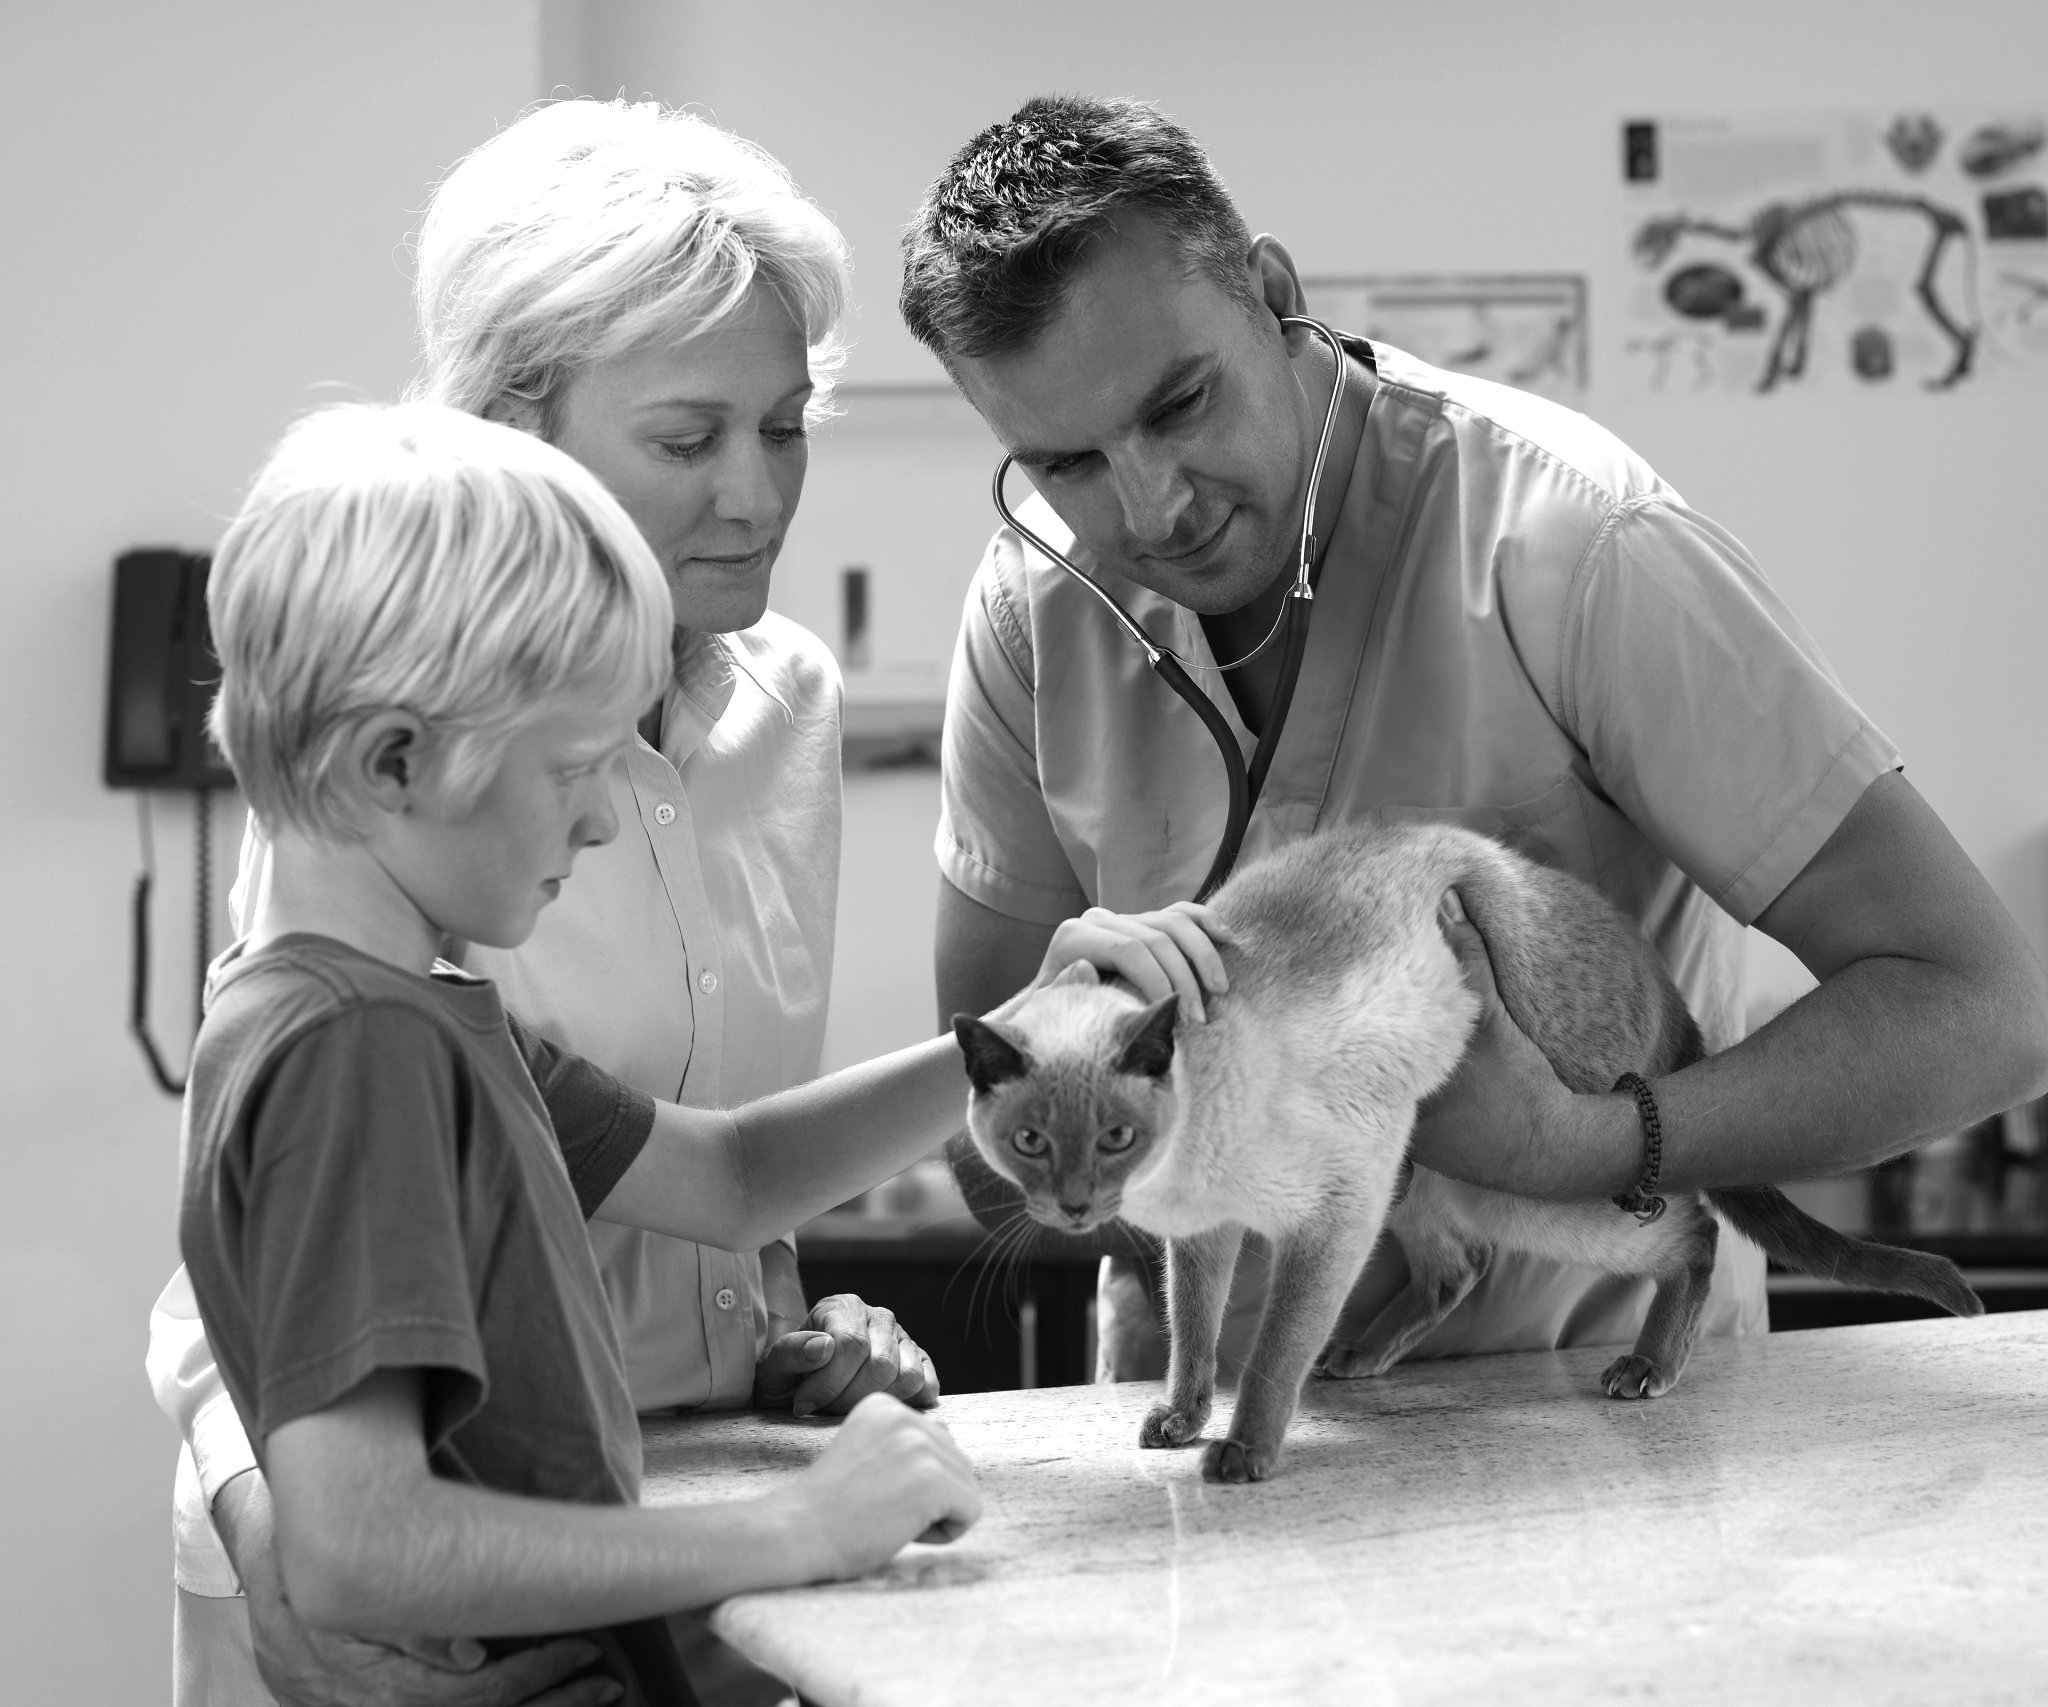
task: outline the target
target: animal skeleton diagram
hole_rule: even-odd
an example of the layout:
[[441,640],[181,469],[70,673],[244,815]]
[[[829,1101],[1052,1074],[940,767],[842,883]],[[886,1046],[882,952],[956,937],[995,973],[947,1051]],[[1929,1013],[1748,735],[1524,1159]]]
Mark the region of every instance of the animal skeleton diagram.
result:
[[[1662,265],[1685,236],[1704,236],[1746,246],[1748,261],[1785,294],[1784,307],[1757,390],[1761,394],[1804,374],[1815,300],[1843,283],[1854,272],[1859,254],[1858,216],[1900,216],[1924,222],[1928,230],[1913,293],[1952,351],[1946,371],[1925,381],[1929,389],[1950,389],[1970,372],[1981,328],[1943,303],[1937,280],[1949,244],[1959,243],[1974,293],[1975,251],[1968,223],[1950,209],[1918,195],[1872,189],[1839,191],[1795,203],[1771,203],[1759,208],[1745,224],[1731,225],[1681,214],[1648,219],[1638,230],[1631,246],[1636,261],[1647,269]],[[1695,320],[1723,319],[1732,329],[1760,324],[1760,311],[1743,304],[1741,280],[1722,267],[1705,265],[1677,270],[1666,283],[1666,299],[1677,312]],[[1890,344],[1885,340],[1856,349],[1858,369],[1873,377],[1890,371]]]

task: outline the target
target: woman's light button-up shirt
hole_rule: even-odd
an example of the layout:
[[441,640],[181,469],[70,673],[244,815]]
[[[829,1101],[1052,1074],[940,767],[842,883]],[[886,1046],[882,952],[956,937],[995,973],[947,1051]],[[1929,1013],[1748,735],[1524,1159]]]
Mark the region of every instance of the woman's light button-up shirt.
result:
[[[528,942],[514,951],[472,950],[466,963],[500,983],[507,1006],[548,1036],[653,1095],[696,1106],[733,1106],[815,1077],[821,1057],[835,928],[841,823],[840,678],[830,652],[809,632],[775,615],[733,636],[689,635],[679,647],[676,680],[663,706],[660,751],[641,740],[614,774],[614,801],[621,828],[612,843],[585,851]],[[606,1223],[590,1225],[638,1409],[745,1406],[767,1326],[759,1260]]]

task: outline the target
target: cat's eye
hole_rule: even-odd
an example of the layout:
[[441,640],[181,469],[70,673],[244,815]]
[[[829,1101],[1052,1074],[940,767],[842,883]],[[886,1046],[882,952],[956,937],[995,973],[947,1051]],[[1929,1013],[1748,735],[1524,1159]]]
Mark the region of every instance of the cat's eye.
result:
[[1119,1152],[1130,1148],[1135,1138],[1135,1129],[1129,1125],[1117,1125],[1106,1129],[1098,1141],[1098,1148],[1108,1152]]
[[1012,1138],[1012,1144],[1019,1153],[1028,1157],[1042,1156],[1049,1149],[1049,1141],[1043,1133],[1029,1128],[1017,1129]]

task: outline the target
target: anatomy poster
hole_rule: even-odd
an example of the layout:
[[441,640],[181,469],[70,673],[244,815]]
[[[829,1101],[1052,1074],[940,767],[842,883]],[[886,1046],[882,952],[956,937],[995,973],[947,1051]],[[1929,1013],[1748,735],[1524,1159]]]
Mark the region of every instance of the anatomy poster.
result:
[[1583,404],[1586,385],[1586,285],[1582,276],[1542,274],[1455,274],[1307,279],[1302,283],[1310,312],[1340,330],[1389,343],[1430,364],[1530,390],[1576,406]]
[[1764,396],[1881,391],[1942,392],[2048,386],[2048,111],[1904,109],[1899,111],[1631,121],[1622,130],[1623,223],[1614,304],[1621,319],[1622,382],[1632,395],[1718,392]]

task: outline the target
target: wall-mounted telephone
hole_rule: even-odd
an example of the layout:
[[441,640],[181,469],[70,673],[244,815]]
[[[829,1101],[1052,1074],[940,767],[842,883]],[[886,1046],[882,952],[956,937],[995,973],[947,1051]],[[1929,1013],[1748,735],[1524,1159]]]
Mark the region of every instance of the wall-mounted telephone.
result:
[[126,552],[116,561],[104,771],[106,785],[116,788],[214,789],[234,787],[232,771],[204,728],[219,672],[207,624],[205,594],[210,558],[169,548]]
[[220,670],[211,645],[205,600],[209,557],[173,549],[143,549],[122,554],[115,567],[103,777],[109,788],[136,789],[144,862],[132,895],[132,968],[129,1025],[159,1086],[176,1095],[184,1086],[167,1068],[148,1022],[150,902],[154,863],[149,790],[191,790],[195,796],[195,968],[201,990],[210,953],[211,791],[235,787],[233,773],[205,728]]

